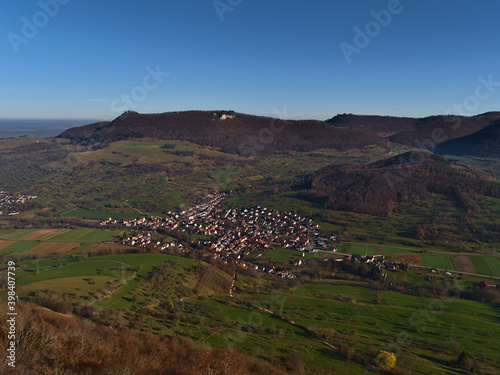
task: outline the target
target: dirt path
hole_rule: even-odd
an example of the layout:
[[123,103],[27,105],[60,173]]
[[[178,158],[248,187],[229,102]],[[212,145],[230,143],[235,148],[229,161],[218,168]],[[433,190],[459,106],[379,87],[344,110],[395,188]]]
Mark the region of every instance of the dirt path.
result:
[[[274,317],[282,320],[287,323],[303,330],[309,334],[319,337],[317,332],[301,324],[295,322],[291,320],[287,319],[283,316],[274,313],[270,310],[259,306],[254,306],[253,308],[266,313]],[[236,272],[233,279],[233,284],[230,290],[230,295],[234,303],[244,308],[249,308],[248,306],[237,301],[232,292],[235,283],[236,277]],[[338,348],[323,340],[319,339],[320,342],[331,349],[335,351],[339,351]]]
[[149,216],[149,214],[147,213],[145,213],[136,208],[133,207],[126,201],[121,202],[124,203],[126,205],[130,208],[138,212],[142,215],[145,216]]

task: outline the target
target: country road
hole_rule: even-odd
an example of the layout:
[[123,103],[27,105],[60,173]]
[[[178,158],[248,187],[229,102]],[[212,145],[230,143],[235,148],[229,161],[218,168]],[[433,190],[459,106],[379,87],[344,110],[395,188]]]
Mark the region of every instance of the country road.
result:
[[431,270],[432,269],[441,271],[446,272],[461,274],[473,276],[488,278],[496,279],[500,280],[500,277],[484,275],[480,274],[466,272],[451,270],[447,269],[443,269],[432,267],[427,267],[418,265],[414,265],[410,264],[409,267],[417,269]]

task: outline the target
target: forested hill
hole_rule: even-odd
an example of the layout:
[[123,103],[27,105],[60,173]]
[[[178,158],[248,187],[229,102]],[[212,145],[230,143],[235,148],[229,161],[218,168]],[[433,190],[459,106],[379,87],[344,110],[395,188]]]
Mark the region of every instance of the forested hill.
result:
[[325,208],[344,211],[386,216],[392,213],[395,203],[424,199],[431,194],[440,195],[451,204],[456,204],[464,210],[472,213],[477,209],[476,198],[480,195],[500,197],[500,184],[482,179],[475,175],[454,169],[443,158],[423,152],[409,152],[364,166],[356,165],[335,165],[327,167],[309,175],[297,185],[303,198],[323,204]]
[[312,120],[284,120],[237,113],[230,111],[197,111],[173,112],[158,114],[141,114],[129,111],[108,123],[96,124],[70,129],[62,133],[59,137],[68,138],[74,143],[89,146],[101,147],[113,142],[128,139],[145,138],[189,141],[200,145],[220,148],[225,152],[253,156],[254,152],[262,154],[285,151],[310,151],[323,148],[346,150],[372,145],[387,146],[387,141],[371,130],[362,128],[339,128],[322,121]]
[[473,134],[463,137],[441,143],[436,149],[436,153],[443,155],[456,155],[461,156],[463,155],[496,158],[500,158],[500,120],[493,124]]
[[465,116],[443,115],[433,116],[422,118],[393,117],[387,116],[372,116],[345,114],[336,116],[326,122],[338,127],[362,127],[373,131],[382,136],[387,137],[390,141],[414,147],[432,149],[437,145],[442,142],[466,136],[472,134],[497,122],[500,120],[500,112],[490,112],[475,116]]
[[326,121],[337,127],[363,127],[376,132],[383,136],[389,136],[401,132],[415,129],[415,126],[418,119],[406,117],[393,117],[389,116],[367,115],[340,114]]

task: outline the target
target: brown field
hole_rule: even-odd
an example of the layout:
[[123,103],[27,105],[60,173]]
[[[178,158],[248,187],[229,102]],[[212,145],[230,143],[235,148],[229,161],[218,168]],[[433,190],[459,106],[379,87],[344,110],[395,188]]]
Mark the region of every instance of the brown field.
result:
[[399,255],[394,255],[388,256],[388,260],[395,262],[399,262],[416,265],[421,265],[421,258],[420,254],[397,254]]
[[375,252],[375,255],[381,255],[384,247],[382,246],[378,246]]
[[11,245],[12,244],[13,244],[17,241],[9,240],[0,240],[0,250],[1,250]]
[[89,253],[93,253],[109,249],[115,250],[117,252],[121,252],[124,250],[128,250],[132,248],[133,247],[125,245],[119,244],[93,244],[84,249],[82,252]]
[[22,254],[33,255],[35,254],[40,255],[45,255],[57,253],[60,254],[69,252],[74,249],[81,245],[81,243],[75,242],[43,242],[27,251]]
[[41,240],[50,236],[53,236],[60,233],[68,231],[68,229],[45,229],[43,230],[39,230],[35,232],[30,233],[25,236],[22,237],[23,240]]
[[453,257],[456,267],[457,271],[473,273],[477,273],[477,271],[469,256],[467,255],[457,255]]

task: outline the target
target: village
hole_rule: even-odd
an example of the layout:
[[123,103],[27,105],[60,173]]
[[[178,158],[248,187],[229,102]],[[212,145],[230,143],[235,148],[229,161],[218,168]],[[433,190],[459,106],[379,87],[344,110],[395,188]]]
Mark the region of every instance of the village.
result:
[[[194,207],[178,212],[169,212],[163,217],[153,217],[147,218],[114,220],[110,218],[101,222],[102,226],[113,224],[118,224],[128,228],[134,228],[151,231],[122,239],[123,244],[146,247],[159,247],[162,251],[170,247],[175,247],[179,252],[184,252],[182,245],[177,243],[163,244],[158,242],[152,243],[151,232],[162,229],[179,231],[202,237],[198,243],[210,249],[214,256],[228,262],[239,261],[243,255],[248,255],[257,249],[271,249],[277,247],[290,248],[301,252],[336,251],[336,236],[322,237],[319,231],[319,227],[309,220],[294,213],[272,210],[264,207],[243,208],[223,210],[216,207],[227,197],[226,193],[215,193],[198,200]],[[254,265],[250,267],[269,273],[273,273],[284,278],[294,278],[294,273],[278,270],[274,267],[261,267]]]
[[32,199],[36,199],[38,197],[36,196],[19,194],[21,195],[12,195],[6,191],[0,189],[0,215],[19,215],[19,211],[14,207],[19,204],[23,204]]
[[[288,270],[281,270],[272,265],[255,262],[243,261],[244,256],[255,255],[259,258],[262,254],[258,250],[268,250],[276,248],[286,248],[297,251],[302,257],[307,253],[323,252],[332,254],[337,252],[338,244],[337,235],[321,233],[319,226],[309,219],[294,213],[269,209],[265,207],[238,208],[222,210],[217,206],[227,197],[226,193],[212,193],[197,201],[194,207],[178,212],[167,212],[165,216],[133,219],[109,219],[101,221],[100,226],[117,225],[137,230],[137,234],[123,238],[122,243],[126,245],[151,248],[162,251],[173,248],[182,253],[189,251],[177,242],[165,243],[152,241],[152,233],[163,229],[183,232],[199,237],[197,243],[210,251],[213,256],[228,262],[238,263],[241,267],[276,275],[283,278],[293,278],[297,276]],[[347,254],[339,254],[344,256],[336,259],[337,261],[350,260],[371,264],[378,269],[396,270],[405,269],[403,265],[385,261],[385,256],[354,256]],[[303,260],[296,260],[291,263],[294,268],[303,265]]]

